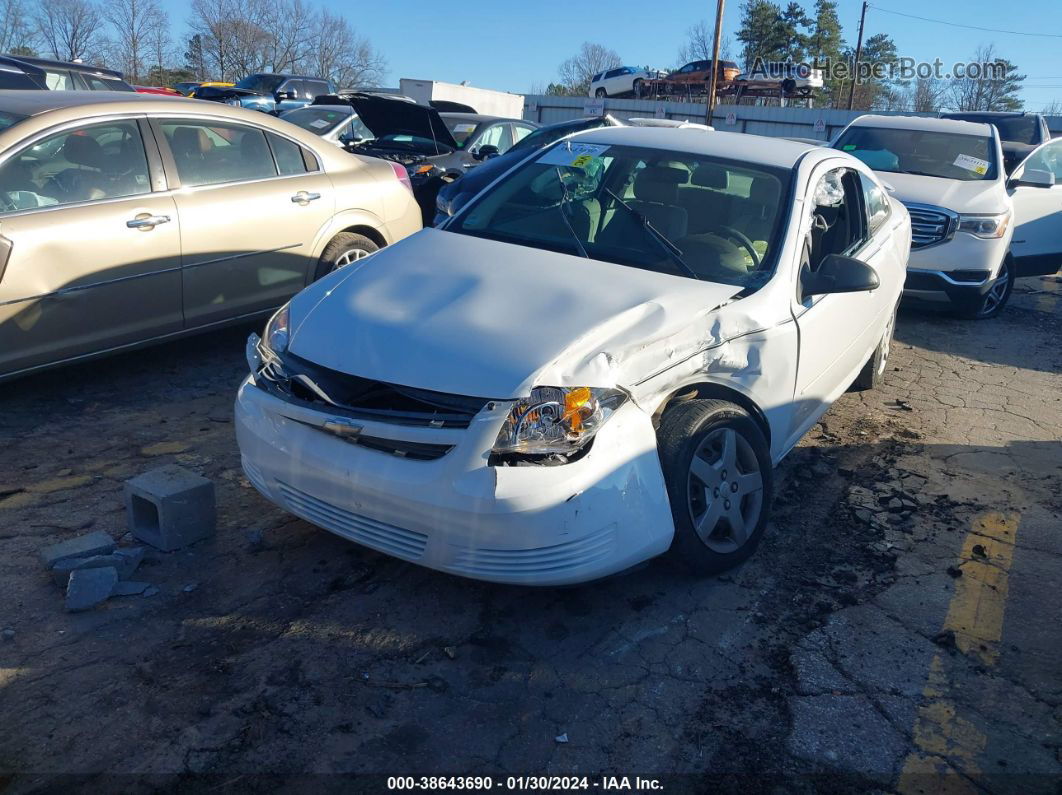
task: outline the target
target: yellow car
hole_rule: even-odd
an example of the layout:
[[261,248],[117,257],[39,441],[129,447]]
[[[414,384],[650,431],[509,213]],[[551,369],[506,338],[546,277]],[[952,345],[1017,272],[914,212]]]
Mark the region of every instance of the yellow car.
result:
[[271,312],[313,280],[421,229],[421,215],[403,165],[382,159],[355,156],[294,125],[262,113],[215,103],[186,103],[182,97],[110,92],[0,91],[0,381],[45,367],[189,334]]

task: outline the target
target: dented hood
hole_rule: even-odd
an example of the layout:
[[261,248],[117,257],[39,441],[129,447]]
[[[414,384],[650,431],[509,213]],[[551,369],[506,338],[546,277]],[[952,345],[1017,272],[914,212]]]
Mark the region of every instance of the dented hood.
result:
[[670,354],[706,345],[714,325],[701,318],[741,291],[739,287],[705,282],[427,228],[311,286],[292,301],[291,353],[331,369],[381,381],[437,391],[488,398],[508,398],[526,395],[533,386],[627,386],[665,365]]

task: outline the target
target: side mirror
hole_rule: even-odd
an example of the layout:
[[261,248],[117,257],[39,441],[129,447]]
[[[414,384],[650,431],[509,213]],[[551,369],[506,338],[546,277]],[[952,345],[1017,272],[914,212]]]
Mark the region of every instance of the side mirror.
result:
[[500,151],[496,145],[485,144],[479,148],[473,155],[474,158],[478,160],[486,160],[499,155]]
[[800,278],[803,296],[808,297],[816,295],[870,291],[880,287],[880,280],[875,270],[863,261],[850,257],[834,254],[830,254],[824,258],[817,271],[813,272],[807,268],[802,271]]
[[276,94],[277,101],[291,100],[295,99],[295,92],[289,91],[281,91]]
[[1055,174],[1049,171],[1037,169],[1026,169],[1019,177],[1008,180],[1007,187],[1012,188],[1024,186],[1026,187],[1049,188],[1054,187],[1056,183]]

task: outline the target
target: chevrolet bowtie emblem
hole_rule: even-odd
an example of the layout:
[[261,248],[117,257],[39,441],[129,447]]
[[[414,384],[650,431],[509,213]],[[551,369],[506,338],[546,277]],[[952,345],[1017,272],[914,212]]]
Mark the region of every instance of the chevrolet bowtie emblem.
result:
[[331,419],[324,422],[322,426],[323,429],[339,436],[350,439],[358,438],[364,427],[345,419]]

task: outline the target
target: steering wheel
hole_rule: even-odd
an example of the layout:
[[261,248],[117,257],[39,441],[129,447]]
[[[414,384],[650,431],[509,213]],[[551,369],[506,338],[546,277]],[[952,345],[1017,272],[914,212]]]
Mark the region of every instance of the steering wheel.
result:
[[754,263],[753,268],[758,269],[761,263],[761,257],[756,251],[750,238],[735,228],[721,225],[711,231],[719,231],[739,243],[749,254]]

